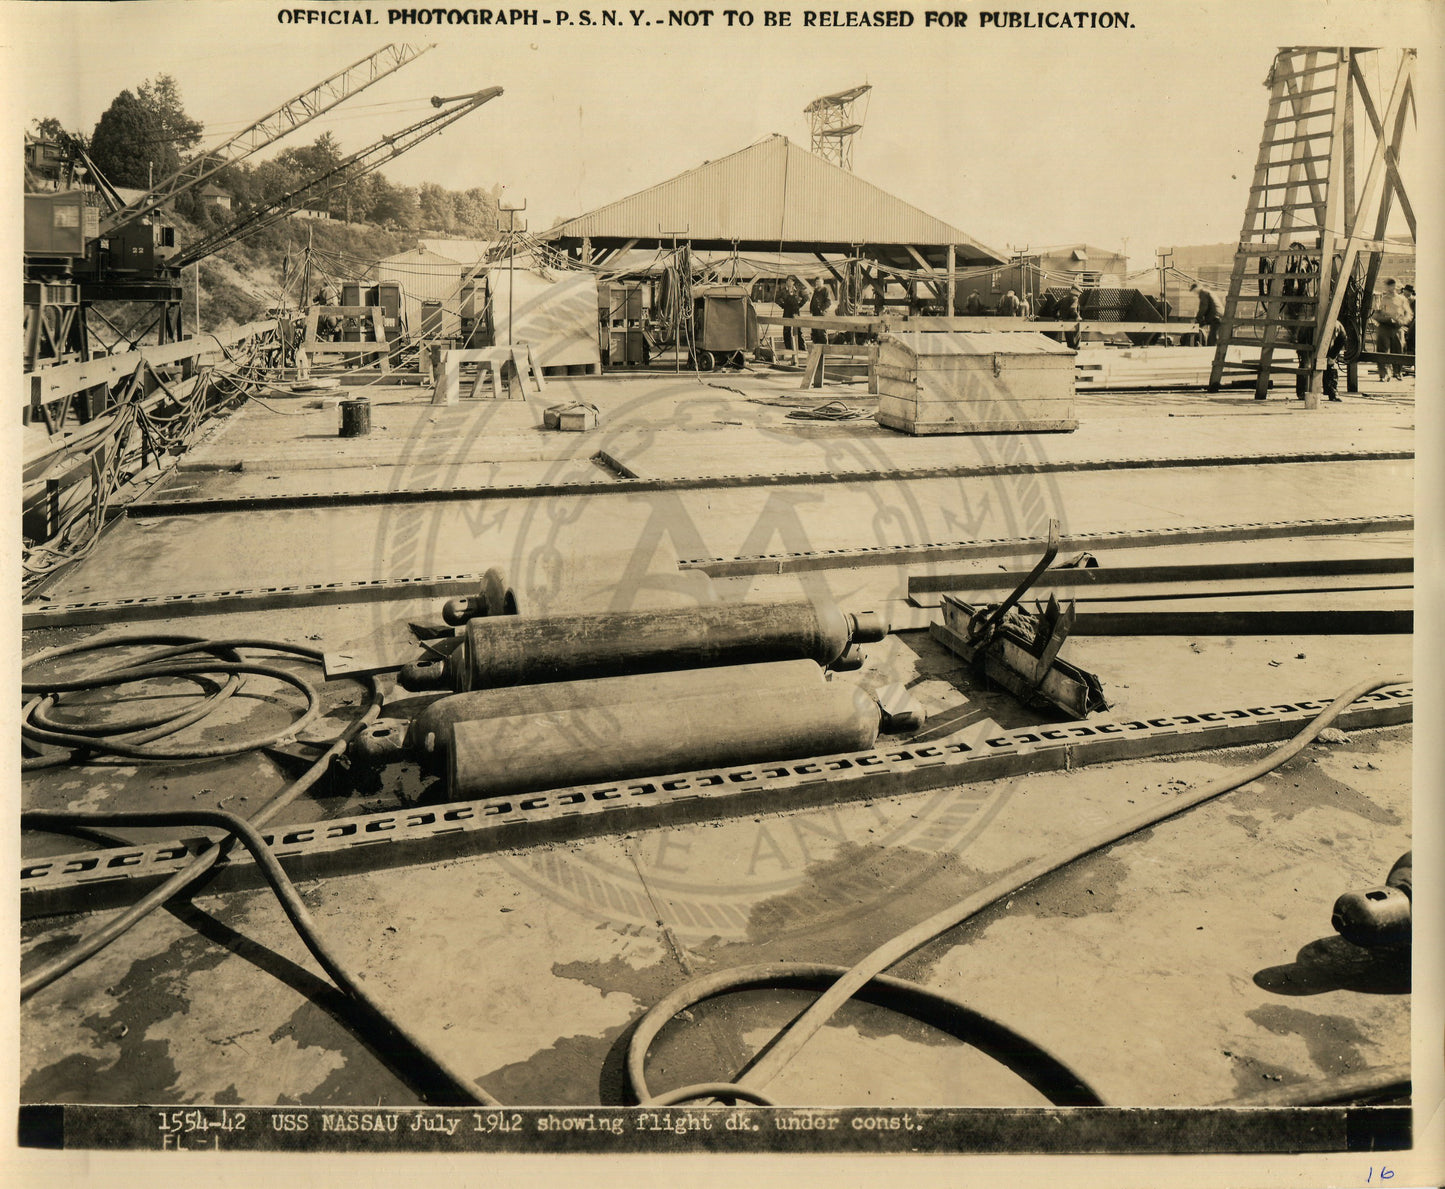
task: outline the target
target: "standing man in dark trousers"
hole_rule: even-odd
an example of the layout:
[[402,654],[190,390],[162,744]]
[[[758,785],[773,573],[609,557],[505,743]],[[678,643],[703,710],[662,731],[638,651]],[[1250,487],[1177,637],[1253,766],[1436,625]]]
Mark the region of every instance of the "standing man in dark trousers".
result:
[[1222,318],[1218,304],[1212,293],[1196,283],[1191,285],[1190,291],[1198,295],[1198,310],[1195,321],[1200,328],[1201,346],[1212,346],[1217,343],[1218,331]]
[[[1054,316],[1055,320],[1065,322],[1077,322],[1080,318],[1079,300],[1083,291],[1076,285],[1071,287],[1067,293],[1059,299]],[[1076,351],[1079,347],[1080,337],[1078,330],[1064,331],[1064,344]]]
[[[802,286],[795,276],[789,276],[781,287],[777,300],[783,317],[789,319],[794,319],[798,317],[805,303],[805,297]],[[785,325],[783,329],[783,347],[796,358],[796,351],[802,342],[801,329]]]
[[[1339,401],[1337,363],[1347,343],[1347,336],[1342,324],[1337,320],[1328,338],[1325,357],[1321,364],[1322,392],[1329,401]],[[1298,331],[1297,342],[1302,349],[1297,350],[1299,368],[1296,378],[1296,394],[1298,400],[1305,400],[1307,395],[1309,346],[1313,339],[1313,328],[1303,327]]]
[[[1397,291],[1395,278],[1388,278],[1385,283],[1384,293],[1376,301],[1370,317],[1377,325],[1376,349],[1380,354],[1404,354],[1404,330],[1413,320],[1409,301]],[[1379,380],[1384,381],[1390,378],[1401,379],[1403,374],[1400,364],[1378,361]]]
[[[817,279],[815,285],[809,305],[810,315],[814,317],[825,317],[832,306],[832,298],[827,286],[822,279]],[[811,342],[817,344],[826,343],[828,339],[825,330],[818,328],[812,328],[810,336]]]

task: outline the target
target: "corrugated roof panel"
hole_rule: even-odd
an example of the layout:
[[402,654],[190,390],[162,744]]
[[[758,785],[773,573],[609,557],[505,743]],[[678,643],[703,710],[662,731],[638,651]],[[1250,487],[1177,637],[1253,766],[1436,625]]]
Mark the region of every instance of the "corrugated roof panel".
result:
[[547,237],[647,238],[678,231],[695,240],[779,241],[785,243],[958,244],[972,250],[970,255],[1002,261],[1003,257],[966,234],[778,135],[563,223],[547,233]]

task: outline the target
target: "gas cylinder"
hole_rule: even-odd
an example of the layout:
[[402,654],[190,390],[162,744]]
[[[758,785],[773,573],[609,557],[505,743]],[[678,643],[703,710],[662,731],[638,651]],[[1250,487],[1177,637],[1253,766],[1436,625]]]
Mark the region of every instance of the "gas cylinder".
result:
[[842,658],[850,643],[876,641],[887,635],[887,624],[875,613],[848,614],[822,599],[775,602],[746,602],[653,610],[474,619],[466,624],[463,642],[442,664],[447,683],[458,691],[693,668],[807,659],[828,667]]
[[812,659],[770,663],[707,668],[520,686],[447,695],[436,700],[407,725],[383,719],[358,738],[355,748],[363,757],[376,763],[408,756],[436,774],[444,773],[451,726],[459,722],[486,721],[518,715],[647,701],[665,704],[675,699],[710,694],[743,701],[765,690],[787,689],[798,699],[810,698],[826,681],[825,671]]
[[880,725],[880,708],[864,690],[848,682],[833,679],[818,684],[803,696],[793,688],[763,689],[748,697],[716,692],[662,701],[654,698],[451,724],[447,763],[448,797],[453,800],[492,797],[590,783],[865,750],[875,745]]

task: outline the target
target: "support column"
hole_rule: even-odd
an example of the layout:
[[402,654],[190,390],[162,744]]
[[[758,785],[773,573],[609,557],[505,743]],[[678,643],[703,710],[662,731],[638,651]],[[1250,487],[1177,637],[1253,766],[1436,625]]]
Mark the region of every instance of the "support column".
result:
[[956,280],[956,255],[955,246],[951,243],[947,246],[946,255],[946,269],[947,273],[946,292],[946,309],[945,316],[950,317],[954,316],[955,310]]

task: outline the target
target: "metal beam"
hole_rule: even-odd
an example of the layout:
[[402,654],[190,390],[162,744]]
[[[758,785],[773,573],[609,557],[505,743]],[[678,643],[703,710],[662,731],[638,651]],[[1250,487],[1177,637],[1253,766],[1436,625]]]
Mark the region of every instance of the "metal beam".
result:
[[216,147],[199,153],[194,159],[132,203],[101,219],[100,236],[106,237],[188,191],[215,174],[291,133],[435,47],[435,43],[420,48],[406,44],[390,44],[345,68],[289,100]]
[[[864,752],[574,787],[529,795],[402,809],[276,828],[263,832],[269,846],[293,880],[420,864],[611,833],[904,794],[1094,764],[1274,742],[1292,737],[1330,703],[1328,697],[1257,706],[1237,706],[1140,719],[1096,720],[1041,725],[1010,731],[975,729],[956,738],[915,744],[903,741]],[[127,905],[178,871],[204,846],[201,842],[167,841],[22,860],[20,878],[22,919]],[[1413,721],[1413,686],[1405,684],[1366,694],[1341,713],[1335,725],[1346,731],[1396,725]],[[259,886],[262,879],[250,855],[237,849],[218,863],[199,895]],[[949,812],[970,816],[977,804],[961,794]]]
[[170,594],[28,606],[22,614],[22,630],[57,627],[174,619],[203,615],[362,603],[372,603],[473,594],[479,589],[483,574],[366,580]]
[[[1131,566],[1066,567],[1050,569],[1033,581],[1036,588],[1101,586],[1209,581],[1413,573],[1413,557],[1388,557],[1324,559],[1319,558],[1232,563]],[[908,581],[908,594],[1013,589],[1026,574],[1021,571],[970,571],[966,573],[911,575]]]
[[[891,566],[999,556],[1035,555],[1043,549],[1048,539],[1040,535],[1000,539],[896,546],[879,546],[848,550],[802,552],[772,556],[691,559],[679,561],[679,568],[700,570],[714,577],[791,573],[823,569],[842,569],[873,565]],[[1413,531],[1413,515],[1270,522],[1251,524],[1152,529],[1066,535],[1061,538],[1061,549],[1115,548],[1319,536],[1355,536],[1366,533],[1388,533]]]
[[1272,455],[1216,455],[988,464],[960,464],[905,468],[885,466],[848,470],[765,472],[719,476],[640,477],[611,455],[593,458],[613,473],[614,482],[567,481],[485,486],[382,488],[345,492],[316,491],[295,493],[167,499],[164,494],[130,504],[125,513],[130,518],[285,510],[318,507],[370,506],[574,496],[592,497],[623,493],[863,482],[882,480],[912,480],[1145,469],[1276,465],[1368,461],[1410,461],[1415,457],[1413,450],[1356,450],[1348,451],[1303,451]]

